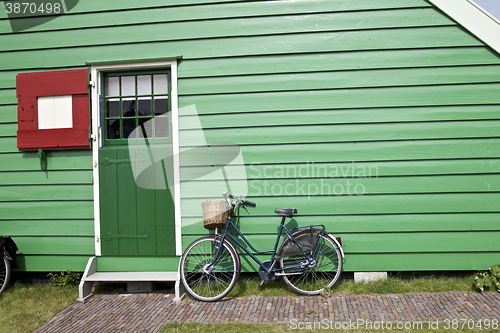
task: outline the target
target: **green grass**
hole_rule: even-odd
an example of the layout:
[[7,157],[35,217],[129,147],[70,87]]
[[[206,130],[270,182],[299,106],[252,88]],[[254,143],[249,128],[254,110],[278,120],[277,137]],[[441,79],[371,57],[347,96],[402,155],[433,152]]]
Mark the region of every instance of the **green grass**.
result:
[[[218,333],[222,332],[227,333],[253,333],[257,332],[262,333],[273,333],[296,332],[310,333],[321,332],[337,332],[340,330],[330,329],[322,329],[318,327],[315,329],[300,329],[287,324],[245,324],[241,323],[233,324],[207,324],[185,323],[168,323],[163,326],[160,332],[179,333],[188,333],[192,332],[201,333]],[[399,332],[410,332],[427,333],[470,332],[477,332],[479,331],[457,329],[459,330],[432,329],[429,329],[423,325],[423,329],[409,330],[405,329],[399,330],[395,328],[391,330],[385,329],[355,329],[345,330],[346,332],[353,333],[378,332],[382,333]]]
[[50,285],[26,285],[18,283],[10,285],[6,291],[0,295],[0,327],[2,332],[17,333],[31,332],[42,325],[63,309],[74,303],[78,296],[78,291],[77,287],[65,288],[57,287]]
[[350,294],[354,295],[375,294],[402,294],[409,293],[432,292],[474,292],[472,285],[473,277],[460,278],[454,277],[437,277],[419,277],[408,279],[403,279],[396,277],[390,277],[385,280],[360,283],[356,283],[353,281],[343,281],[333,287],[328,294]]
[[[396,277],[390,277],[386,280],[375,281],[363,283],[356,283],[352,280],[340,280],[332,289],[325,292],[325,296],[336,295],[347,295],[380,294],[397,294],[427,292],[449,292],[453,291],[468,292],[473,292],[472,284],[473,276],[463,278],[457,277],[440,277],[426,276],[407,279]],[[271,282],[267,282],[261,287],[258,286],[260,279],[253,277],[248,278],[242,278],[238,281],[228,297],[260,296],[300,296],[288,288],[282,280]]]

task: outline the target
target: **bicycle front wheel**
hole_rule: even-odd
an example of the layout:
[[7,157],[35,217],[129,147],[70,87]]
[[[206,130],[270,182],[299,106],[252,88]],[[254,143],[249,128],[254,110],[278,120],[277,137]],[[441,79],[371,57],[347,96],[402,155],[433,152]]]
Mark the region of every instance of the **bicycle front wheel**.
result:
[[308,264],[308,259],[290,239],[287,239],[280,248],[279,255],[281,258],[281,265],[284,274],[283,278],[285,282],[291,289],[300,294],[309,295],[317,295],[324,291],[325,288],[331,288],[338,280],[342,271],[342,256],[338,245],[331,238],[327,233],[321,235],[321,230],[315,229],[311,235],[311,231],[307,229],[298,232],[294,236],[296,240],[303,250],[308,256],[312,256],[313,262]]
[[3,255],[2,259],[4,260],[0,260],[0,294],[5,290],[10,279],[11,271],[10,261],[5,257]]
[[231,291],[235,284],[239,270],[239,262],[237,254],[229,242],[225,241],[221,244],[221,238],[216,236],[207,236],[194,241],[186,250],[182,256],[180,264],[181,274],[181,279],[187,292],[195,298],[201,301],[216,301],[223,298]]

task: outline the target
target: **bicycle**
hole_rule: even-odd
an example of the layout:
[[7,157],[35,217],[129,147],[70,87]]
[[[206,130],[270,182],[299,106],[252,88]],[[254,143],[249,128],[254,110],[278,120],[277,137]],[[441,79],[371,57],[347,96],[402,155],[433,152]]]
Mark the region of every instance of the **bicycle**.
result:
[[[234,196],[223,192],[224,201],[220,201],[227,207],[217,215],[222,216],[215,228],[215,234],[199,238],[189,245],[184,252],[180,261],[180,274],[182,282],[187,292],[193,297],[201,301],[217,301],[229,294],[239,277],[241,269],[241,264],[239,255],[232,243],[228,239],[237,245],[259,265],[259,274],[263,281],[272,281],[282,278],[291,289],[300,294],[309,295],[321,294],[325,288],[331,288],[338,280],[342,271],[344,255],[340,237],[335,238],[326,232],[324,225],[316,225],[298,226],[290,230],[285,225],[286,218],[291,218],[297,213],[297,209],[276,209],[275,213],[282,217],[274,248],[270,250],[260,251],[255,249],[240,231],[231,219],[233,212],[242,207],[248,212],[247,206],[256,207],[255,203],[245,200],[240,196]],[[228,230],[231,226],[255,254],[271,254],[270,260],[262,262],[246,247],[237,240]],[[284,229],[286,237],[278,249],[279,242]]]
[[[17,266],[15,259],[16,252],[18,249],[16,245],[13,240],[9,237],[0,236],[0,294],[5,290],[8,284],[10,279],[12,266],[15,266],[12,268],[16,268]],[[13,264],[11,266],[11,260]]]

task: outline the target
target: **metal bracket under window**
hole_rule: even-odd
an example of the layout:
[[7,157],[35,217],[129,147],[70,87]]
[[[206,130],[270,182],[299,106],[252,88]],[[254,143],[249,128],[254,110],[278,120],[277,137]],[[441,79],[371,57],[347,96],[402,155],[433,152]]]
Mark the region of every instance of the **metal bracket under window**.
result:
[[42,148],[38,149],[38,154],[40,162],[41,170],[47,171],[47,159],[46,150],[45,152]]

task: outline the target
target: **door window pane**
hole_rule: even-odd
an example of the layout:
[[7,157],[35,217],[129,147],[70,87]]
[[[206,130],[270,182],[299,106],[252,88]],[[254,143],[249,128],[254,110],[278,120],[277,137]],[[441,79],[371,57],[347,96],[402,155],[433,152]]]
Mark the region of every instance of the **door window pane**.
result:
[[133,132],[136,127],[136,123],[135,118],[131,118],[133,119],[124,119],[123,122],[123,137],[124,139],[129,138],[130,134]]
[[168,98],[163,97],[157,98],[159,97],[155,97],[154,104],[154,110],[155,116],[161,115],[167,113],[168,111]]
[[149,118],[140,119],[138,120],[139,122],[139,126],[137,131],[139,134],[139,138],[151,138],[153,137],[152,132],[152,128],[153,120]]
[[106,85],[106,96],[119,96],[119,78],[117,77],[106,77],[105,83]]
[[162,117],[157,117],[153,120],[155,120],[155,137],[168,137],[169,135],[168,116],[160,116]]
[[167,78],[167,74],[159,74],[153,76],[154,86],[154,93],[155,95],[162,94],[167,94],[168,92]]
[[120,120],[118,119],[114,120],[108,120],[107,123],[107,138],[110,139],[120,139]]
[[141,76],[137,76],[137,94],[140,95],[151,95],[151,75],[139,75]]
[[116,118],[120,117],[120,103],[119,99],[110,99],[106,100],[106,117],[109,118]]
[[121,79],[121,96],[128,96],[135,95],[135,77],[133,76],[122,76]]
[[144,117],[146,116],[151,117],[152,113],[151,97],[139,97],[138,100],[138,116],[140,117]]
[[135,117],[136,115],[135,111],[136,109],[135,107],[136,103],[135,99],[124,98],[123,100],[122,98],[122,116],[125,117]]

